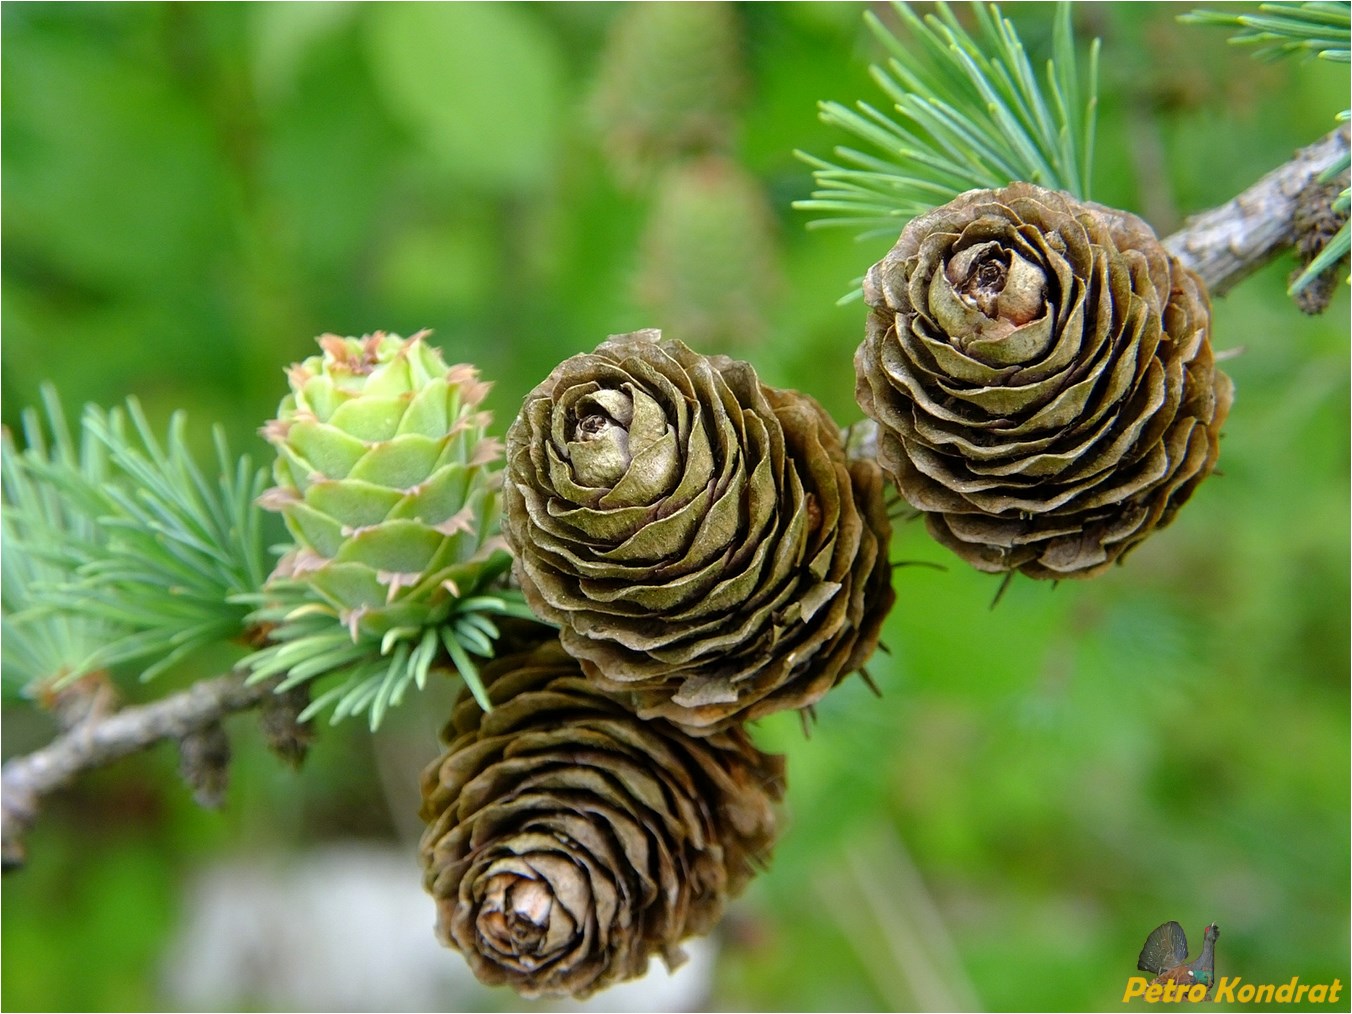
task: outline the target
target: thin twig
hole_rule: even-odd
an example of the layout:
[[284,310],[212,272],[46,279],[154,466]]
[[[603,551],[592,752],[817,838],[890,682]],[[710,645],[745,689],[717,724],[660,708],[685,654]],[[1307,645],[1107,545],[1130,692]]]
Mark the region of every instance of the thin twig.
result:
[[1349,151],[1349,126],[1343,125],[1315,143],[1298,151],[1293,159],[1268,174],[1228,203],[1189,219],[1184,228],[1162,240],[1165,247],[1204,279],[1212,295],[1221,295],[1297,242],[1295,219],[1300,193],[1312,179],[1331,167]]
[[41,799],[85,771],[100,767],[165,740],[181,740],[219,722],[226,715],[250,709],[273,692],[274,682],[246,685],[243,672],[197,682],[183,691],[144,705],[129,707],[106,714],[94,713],[35,752],[8,760],[0,770],[0,857],[6,870],[21,866],[24,860],[23,839],[38,817]]

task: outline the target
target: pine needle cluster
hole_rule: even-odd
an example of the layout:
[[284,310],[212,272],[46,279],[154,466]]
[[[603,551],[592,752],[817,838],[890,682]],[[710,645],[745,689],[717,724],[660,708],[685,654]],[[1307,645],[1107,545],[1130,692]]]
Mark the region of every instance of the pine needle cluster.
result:
[[5,676],[30,692],[53,680],[56,687],[94,671],[140,662],[142,679],[152,678],[208,644],[237,638],[246,627],[250,609],[242,598],[260,587],[266,574],[262,518],[254,503],[264,484],[264,473],[231,452],[220,428],[214,435],[218,474],[211,480],[194,461],[186,438],[186,418],[175,414],[162,445],[135,398],[116,409],[85,408],[77,439],[68,428],[57,394],[49,387],[43,393],[45,417],[31,410],[22,417],[26,448],[19,452],[7,432],[4,445]]
[[1053,51],[1040,78],[1012,23],[994,6],[970,5],[976,30],[969,32],[945,3],[923,18],[901,2],[892,6],[904,34],[896,33],[871,11],[864,17],[888,55],[887,63],[872,66],[871,75],[891,106],[889,111],[861,101],[852,109],[837,102],[820,103],[820,118],[854,136],[864,147],[837,146],[830,160],[798,152],[813,169],[818,189],[794,207],[831,216],[809,223],[814,226],[851,225],[862,229],[860,237],[893,236],[912,218],[971,189],[998,188],[1020,179],[1085,198],[1090,196],[1097,103],[1098,40],[1091,45],[1084,70],[1077,62],[1068,4],[1060,6],[1054,22]]

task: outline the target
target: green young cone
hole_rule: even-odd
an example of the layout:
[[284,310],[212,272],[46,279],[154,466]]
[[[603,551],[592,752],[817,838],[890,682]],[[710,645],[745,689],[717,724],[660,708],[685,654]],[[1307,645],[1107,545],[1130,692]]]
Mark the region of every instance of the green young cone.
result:
[[697,347],[743,350],[762,341],[769,326],[766,311],[784,291],[774,217],[761,185],[734,161],[713,154],[672,168],[662,175],[642,244],[642,265],[637,284],[638,300],[650,315]]
[[1232,383],[1215,366],[1210,343],[1210,304],[1202,281],[1166,251],[1147,225],[1135,216],[1022,182],[1003,189],[971,191],[908,224],[891,252],[867,273],[864,289],[871,311],[856,361],[858,403],[879,425],[879,459],[938,540],[982,571],[1023,573],[1039,578],[1089,577],[1101,573],[1172,517],[1216,464],[1220,431],[1232,399]]
[[279,454],[274,467],[275,486],[260,499],[262,506],[282,513],[296,546],[280,560],[273,577],[305,581],[352,630],[382,636],[393,629],[425,627],[501,570],[506,556],[494,531],[501,474],[489,467],[501,454],[499,442],[485,435],[489,414],[476,410],[489,389],[470,365],[448,366],[420,332],[409,339],[378,333],[360,338],[320,337],[321,353],[289,369],[290,392],[263,433]]
[[728,150],[732,143],[736,108],[744,90],[737,12],[732,4],[717,2],[690,3],[654,2],[620,6],[616,13],[591,102],[594,119],[601,133],[603,146],[617,175],[626,182],[637,182],[662,165],[694,155]]
[[710,737],[693,737],[663,721],[645,721],[594,688],[555,640],[529,651],[493,660],[482,673],[493,708],[489,714],[463,695],[443,735],[447,749],[422,775],[422,816],[427,825],[419,847],[425,885],[436,901],[438,938],[462,953],[482,982],[509,985],[524,996],[567,995],[582,998],[608,985],[644,974],[654,954],[673,966],[683,959],[680,941],[712,930],[727,904],[768,861],[777,834],[775,806],[784,788],[783,758],[760,752],[741,728]]
[[602,690],[624,692],[642,717],[665,717],[694,731],[710,732],[778,710],[808,707],[869,658],[892,600],[883,473],[873,462],[847,460],[838,429],[824,410],[807,395],[762,386],[749,363],[703,356],[653,330],[616,336],[593,352],[566,360],[530,394],[508,434],[508,477],[504,487],[504,532],[515,553],[515,573],[532,610],[561,626],[561,642]]

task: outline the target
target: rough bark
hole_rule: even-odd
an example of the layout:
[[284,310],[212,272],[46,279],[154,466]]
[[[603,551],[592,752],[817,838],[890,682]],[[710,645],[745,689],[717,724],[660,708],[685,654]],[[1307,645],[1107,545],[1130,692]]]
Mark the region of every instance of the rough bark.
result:
[[1295,222],[1301,191],[1316,177],[1349,151],[1349,126],[1343,125],[1315,143],[1298,151],[1293,159],[1268,174],[1227,203],[1189,219],[1184,228],[1163,240],[1165,247],[1204,280],[1213,296],[1221,295],[1297,242]]
[[8,760],[0,770],[0,858],[6,871],[24,864],[23,838],[37,819],[41,800],[85,771],[108,764],[165,740],[189,742],[230,714],[253,708],[274,691],[274,682],[246,685],[244,674],[235,673],[199,682],[183,691],[151,703],[105,713],[95,710],[38,751]]

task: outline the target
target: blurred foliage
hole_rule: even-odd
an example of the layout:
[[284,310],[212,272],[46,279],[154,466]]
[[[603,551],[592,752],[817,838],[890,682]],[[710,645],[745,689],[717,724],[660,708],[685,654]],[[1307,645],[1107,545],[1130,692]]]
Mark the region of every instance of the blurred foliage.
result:
[[[766,382],[809,390],[843,423],[855,419],[851,357],[863,331],[860,310],[834,301],[891,243],[804,230],[811,177],[792,151],[828,151],[840,138],[816,119],[816,102],[870,95],[866,66],[880,57],[855,4],[742,4],[725,10],[738,97],[720,107],[732,125],[702,149],[667,152],[646,181],[616,170],[606,151],[652,159],[652,146],[606,137],[603,99],[628,6],[605,4],[32,4],[4,5],[0,105],[3,121],[3,420],[12,427],[49,378],[70,407],[137,395],[158,432],[176,408],[225,426],[232,447],[261,456],[255,433],[285,391],[282,367],[311,353],[315,334],[430,328],[449,358],[473,361],[497,384],[489,402],[503,430],[522,396],[562,358],[639,326],[692,327],[670,294],[708,291],[705,277],[654,284],[661,272],[702,269],[682,244],[704,240],[717,284],[765,294],[757,340],[727,351],[754,361]],[[1221,925],[1217,970],[1253,982],[1349,978],[1348,296],[1343,286],[1325,318],[1302,318],[1283,293],[1288,264],[1275,264],[1216,303],[1214,337],[1238,386],[1220,468],[1175,522],[1104,579],[1052,588],[1017,581],[992,611],[998,581],[963,569],[912,524],[899,527],[892,558],[945,566],[899,568],[885,655],[869,666],[883,700],[853,679],[826,699],[808,740],[790,715],[760,723],[762,745],[790,753],[787,833],[775,862],[724,926],[715,1007],[747,1009],[1115,1009],[1146,934],[1163,920]],[[417,766],[435,755],[436,714],[405,708],[373,739],[358,724],[324,730],[299,776],[267,757],[248,719],[238,719],[233,790],[222,815],[193,808],[165,748],[86,778],[50,804],[30,841],[30,867],[4,881],[2,973],[9,1010],[162,1008],[161,956],[181,914],[183,878],[212,858],[355,836],[411,842]],[[1223,202],[1326,130],[1346,97],[1346,70],[1314,63],[1257,64],[1213,30],[1177,25],[1171,4],[1076,4],[1077,37],[1103,37],[1095,198],[1143,214],[1163,235],[1190,214]],[[671,236],[680,199],[663,179],[725,183],[771,215],[764,242],[713,228]],[[23,701],[4,702],[5,755],[40,746],[51,727]],[[1051,50],[1051,7],[1020,3],[1007,10],[1036,60]],[[204,672],[184,670],[138,693],[163,693]],[[707,179],[694,174],[697,157],[719,158]],[[746,313],[738,298],[711,312]]]

